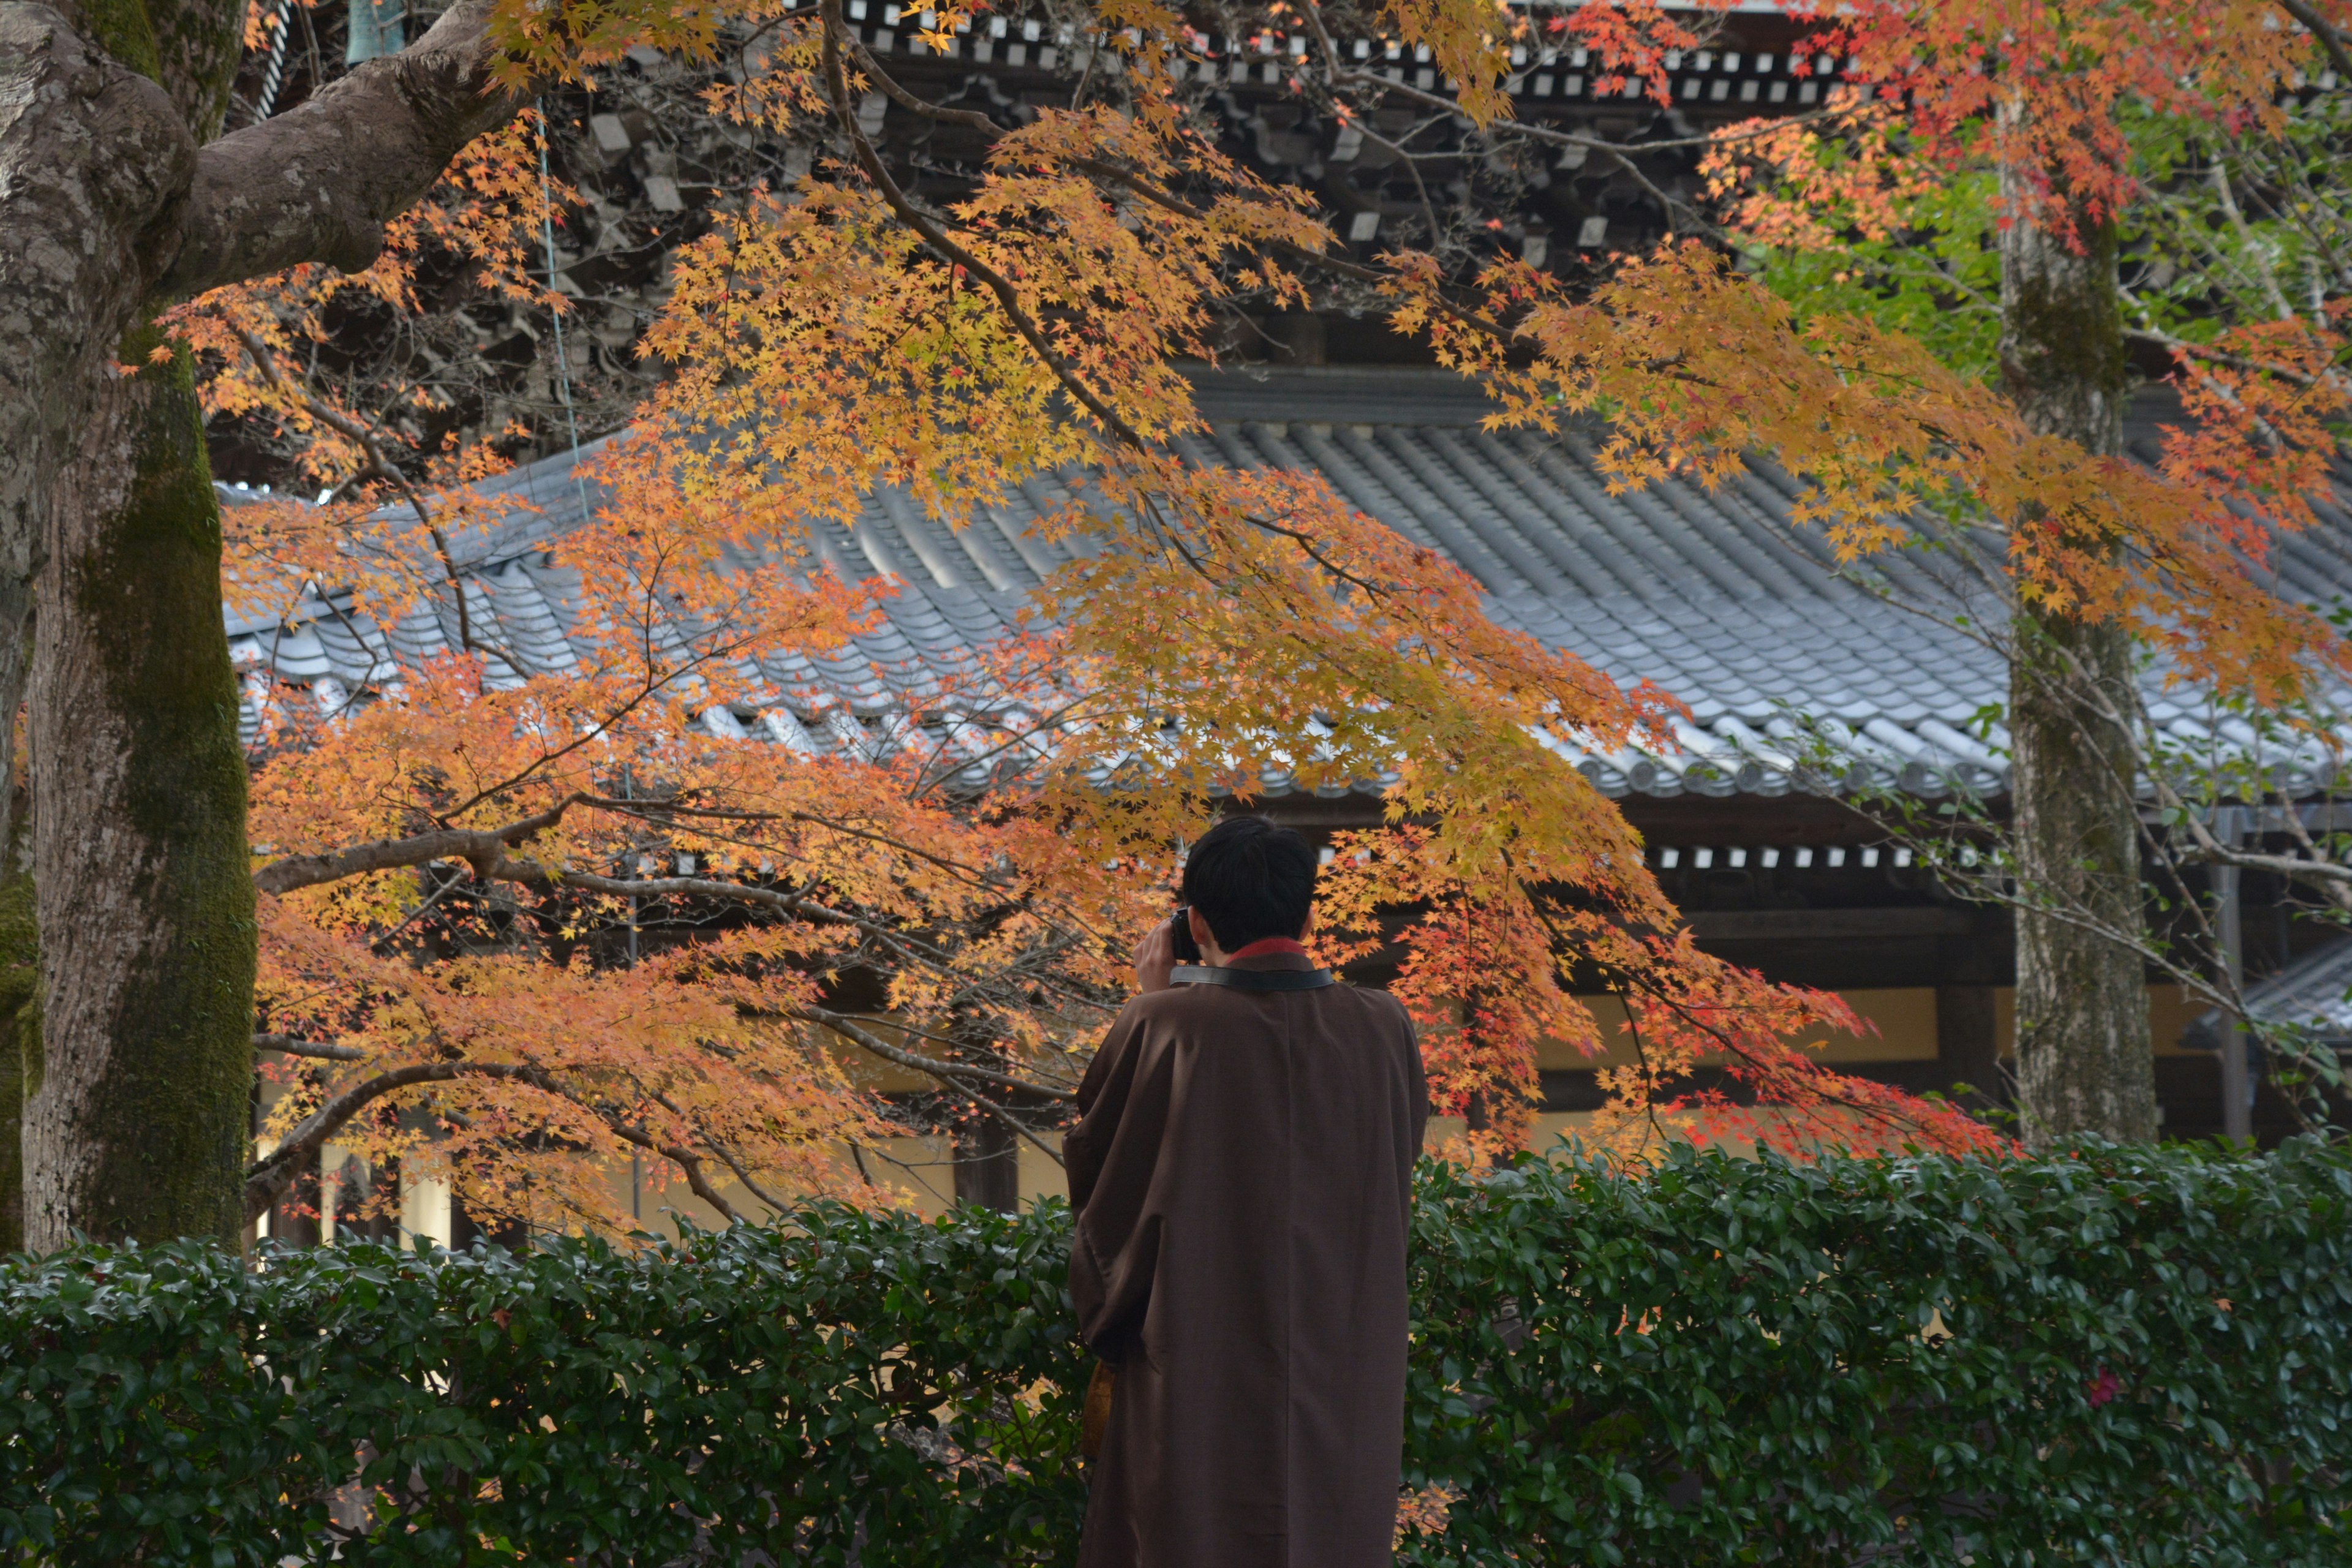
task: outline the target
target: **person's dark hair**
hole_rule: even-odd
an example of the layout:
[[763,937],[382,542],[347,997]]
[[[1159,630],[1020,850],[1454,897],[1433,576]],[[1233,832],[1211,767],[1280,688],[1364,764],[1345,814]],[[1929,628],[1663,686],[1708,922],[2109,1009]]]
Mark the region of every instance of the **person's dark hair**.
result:
[[1316,852],[1300,835],[1255,816],[1226,816],[1191,847],[1181,880],[1181,901],[1202,913],[1218,946],[1228,953],[1268,937],[1297,938],[1310,913],[1318,866]]

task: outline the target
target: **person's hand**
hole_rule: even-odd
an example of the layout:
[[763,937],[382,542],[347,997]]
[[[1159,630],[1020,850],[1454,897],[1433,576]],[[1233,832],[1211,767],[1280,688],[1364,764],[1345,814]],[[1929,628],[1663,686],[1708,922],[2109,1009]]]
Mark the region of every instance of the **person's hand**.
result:
[[1149,994],[1171,988],[1171,973],[1176,962],[1169,922],[1165,919],[1154,921],[1133,951],[1132,961],[1136,971],[1139,994]]

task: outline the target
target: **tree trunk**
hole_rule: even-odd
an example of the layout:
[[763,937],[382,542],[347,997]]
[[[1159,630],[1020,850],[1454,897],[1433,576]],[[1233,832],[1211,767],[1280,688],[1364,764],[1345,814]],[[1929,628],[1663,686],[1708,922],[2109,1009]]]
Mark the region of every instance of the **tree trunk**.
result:
[[[2022,1130],[2028,1147],[2040,1151],[2079,1132],[2140,1142],[2156,1136],[2156,1104],[2146,989],[2139,953],[2112,933],[2138,933],[2144,920],[2129,731],[2134,646],[2124,627],[2026,609],[2018,613],[2011,684],[2011,795],[2021,907],[2017,919],[2016,1043]],[[2031,426],[2105,456],[2118,453],[2129,373],[2116,285],[2116,237],[2113,224],[2045,223],[2020,209],[2003,235],[2001,373],[2006,390]]]
[[[21,794],[16,784],[15,720],[22,708],[29,672],[30,572],[0,570],[0,1253],[16,1252],[25,1246],[21,1121],[25,1102],[38,1088],[41,1057],[38,954],[26,791]],[[6,636],[7,627],[24,627],[25,636]]]
[[[29,713],[37,929],[42,1067],[20,1121],[24,1243],[47,1251],[82,1233],[104,1239],[236,1235],[250,1053],[253,905],[243,829],[244,770],[219,602],[219,524],[190,364],[184,353],[154,360],[163,337],[144,324],[142,230],[166,211],[173,187],[195,172],[194,145],[216,132],[239,45],[233,13],[222,5],[129,2],[83,12],[88,37],[103,52],[62,84],[65,97],[121,96],[106,131],[125,127],[164,156],[152,170],[171,182],[134,191],[127,208],[79,213],[83,252],[115,265],[72,274],[75,311],[47,323],[58,360],[47,400],[70,421],[53,434],[51,483],[4,565],[49,564],[37,580]],[[70,184],[98,177],[87,143],[44,172]],[[109,78],[126,68],[153,85],[152,94]],[[1,601],[17,618],[0,631],[15,645],[24,606]],[[32,18],[62,32],[55,12]]]
[[37,947],[35,934],[32,879],[28,873],[13,870],[0,880],[0,1253],[13,1253],[25,1247],[24,1204],[25,1187],[20,1128],[25,1100],[37,1089],[40,1044],[37,997]]
[[[0,1253],[14,1253],[26,1246],[21,1121],[26,1100],[39,1089],[42,1048],[34,880],[29,867],[28,829],[13,784],[0,785],[0,802],[7,805],[8,834],[0,837]],[[0,683],[0,714],[13,715],[21,704],[26,660],[20,657],[15,661],[14,688]],[[11,748],[0,745],[0,758]],[[0,682],[9,672],[0,668]]]
[[[122,327],[139,317],[142,235],[194,174],[194,142],[167,93],[131,65],[154,69],[155,43],[136,6],[113,8],[102,19],[118,37],[97,47],[56,10],[0,5],[0,84],[8,106],[0,123],[0,641],[8,647],[7,674],[23,682],[22,647],[35,574],[55,542],[62,479],[79,463],[126,465],[134,429],[126,407],[151,399],[155,372],[125,381],[111,367],[126,353]],[[59,1100],[83,1086],[70,1064],[60,1085],[42,1053],[21,1067],[21,1240],[38,1249],[59,1246],[77,1225],[105,1235],[110,1227],[87,1203],[67,1201],[64,1188],[87,1186],[79,1172],[61,1184],[44,1181],[57,1140],[79,1121]],[[82,800],[35,837],[36,910],[43,889],[61,895],[69,885],[38,863],[62,826],[106,837]],[[49,730],[77,746],[72,724],[45,723],[37,705],[27,727],[35,757],[41,757]],[[94,892],[110,910],[111,868],[95,884],[79,879],[69,886],[75,900]],[[95,439],[88,423],[101,395],[115,407],[106,426],[116,437]],[[40,1018],[30,985],[15,1011],[18,1021]],[[171,1131],[155,1127],[122,1136],[125,1146]],[[43,781],[35,777],[36,822]]]
[[244,767],[219,599],[219,527],[190,367],[148,324],[162,303],[308,261],[364,268],[382,247],[384,222],[415,203],[465,142],[512,117],[524,94],[491,81],[490,0],[457,0],[413,48],[365,66],[286,114],[212,142],[234,70],[244,11],[240,0],[117,0],[63,7],[0,0],[0,647],[15,647],[29,597],[38,601],[29,708],[44,1060],[21,1121],[25,1243],[52,1248],[79,1231],[102,1238],[237,1234],[249,1074],[254,927],[244,822]]
[[953,1189],[958,1201],[1010,1214],[1018,1212],[1020,1198],[1018,1142],[1013,1131],[994,1116],[976,1112],[954,1132]]
[[[75,465],[51,509],[51,567],[40,580],[31,725],[47,1066],[25,1119],[27,1243],[42,1250],[64,1244],[74,1230],[107,1239],[238,1235],[252,1058],[255,907],[245,831],[246,765],[236,731],[238,696],[220,608],[220,525],[189,363],[184,353],[118,379],[100,395]],[[152,331],[134,333],[125,348],[142,351],[163,340]]]

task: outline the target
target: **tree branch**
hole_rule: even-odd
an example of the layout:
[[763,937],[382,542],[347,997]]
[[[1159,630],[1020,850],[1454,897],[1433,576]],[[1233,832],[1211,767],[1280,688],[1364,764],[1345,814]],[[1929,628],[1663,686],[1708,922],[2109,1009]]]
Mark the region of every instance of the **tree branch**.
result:
[[953,1085],[959,1078],[987,1082],[1010,1089],[1063,1100],[1075,1100],[1075,1093],[1032,1083],[989,1068],[930,1058],[893,1047],[850,1017],[813,1006],[797,1008],[792,1016],[831,1030],[872,1054]]
[[244,1219],[248,1225],[267,1212],[307,1163],[316,1160],[325,1144],[366,1106],[385,1095],[405,1088],[469,1077],[520,1081],[583,1107],[623,1140],[672,1163],[685,1173],[689,1188],[733,1225],[744,1218],[711,1184],[700,1157],[690,1148],[663,1142],[643,1131],[564,1090],[542,1068],[528,1064],[446,1061],[414,1065],[386,1071],[350,1087],[328,1100],[301,1123],[269,1154],[248,1170],[244,1187]]
[[289,857],[263,868],[253,875],[257,890],[276,895],[357,875],[455,859],[467,862],[477,881],[507,880],[546,895],[566,886],[586,892],[621,898],[707,897],[758,905],[782,914],[857,929],[922,962],[944,965],[944,955],[922,949],[906,933],[877,921],[820,903],[804,893],[704,878],[619,879],[593,873],[561,870],[508,856],[507,849],[555,825],[571,806],[580,805],[645,817],[628,804],[575,791],[544,810],[495,829],[443,829],[398,839],[381,840],[313,855]]
[[2281,0],[2282,6],[2294,20],[2305,27],[2321,45],[2341,77],[2352,81],[2352,51],[2348,51],[2344,34],[2305,0]]
[[394,56],[367,62],[295,109],[213,142],[197,151],[194,180],[178,218],[176,242],[153,287],[163,299],[186,299],[207,289],[311,262],[324,262],[348,272],[364,269],[383,248],[385,224],[419,200],[465,143],[514,118],[529,95],[496,85],[491,74],[498,54],[489,34],[493,0],[459,0],[414,45]]
[[853,37],[843,17],[839,0],[824,0],[824,77],[842,131],[850,142],[856,160],[892,210],[940,257],[963,268],[994,296],[1006,319],[1071,397],[1134,451],[1148,450],[1149,443],[1094,388],[1051,342],[1043,328],[1024,305],[1013,284],[978,256],[956,242],[940,224],[917,207],[895,180],[860,125],[849,100],[847,78],[841,62],[840,42]]
[[[689,1189],[718,1211],[730,1225],[745,1223],[743,1215],[712,1187],[701,1160],[693,1151],[681,1145],[664,1145],[640,1129],[628,1125],[613,1116],[590,1107],[591,1112],[599,1116],[618,1137],[677,1165],[687,1177]],[[542,1085],[553,1092],[562,1093],[551,1085]]]
[[354,479],[371,473],[393,485],[402,495],[427,533],[441,562],[458,620],[460,649],[469,652],[476,650],[464,586],[446,534],[407,478],[389,460],[374,434],[358,420],[343,415],[326,401],[312,395],[308,386],[289,385],[268,346],[248,329],[232,323],[231,330],[246,350],[249,362],[272,387],[295,399],[315,417],[358,447],[367,460],[367,468]]
[[943,1062],[898,1050],[843,1016],[826,1013],[820,1009],[804,1009],[802,1016],[820,1023],[872,1053],[929,1075],[980,1110],[1000,1121],[1016,1135],[1032,1144],[1058,1166],[1066,1163],[1063,1156],[1003,1107],[958,1079],[958,1074],[1058,1099],[1075,1100],[1075,1094],[1039,1088],[986,1069]]
[[[763,1187],[726,1144],[664,1094],[647,1088],[646,1091],[655,1101],[688,1123],[709,1149],[719,1157],[748,1192],[779,1217],[790,1213],[790,1205]],[[735,1212],[713,1193],[708,1193],[705,1197],[734,1219]],[[695,1178],[695,1172],[688,1170],[690,1184]]]
[[467,1076],[520,1079],[550,1088],[540,1069],[525,1065],[457,1061],[418,1064],[394,1069],[363,1080],[330,1099],[300,1124],[269,1154],[248,1170],[244,1185],[244,1221],[249,1224],[267,1212],[307,1161],[315,1160],[331,1138],[369,1104],[386,1094],[418,1084],[450,1080]]
[[260,892],[278,894],[356,875],[450,859],[468,861],[478,879],[489,880],[506,859],[506,850],[558,824],[570,807],[593,798],[575,791],[546,809],[498,828],[485,830],[449,828],[394,840],[381,840],[317,855],[287,857],[254,872],[254,884]]
[[256,1051],[273,1051],[290,1056],[331,1061],[353,1062],[366,1059],[369,1053],[357,1048],[327,1042],[308,1041],[288,1034],[257,1032],[253,1037],[253,1047]]
[[2352,888],[2352,867],[2328,860],[2238,849],[2215,843],[2200,827],[2194,837],[2200,841],[2197,849],[2184,859],[2273,873],[2315,888],[2342,907],[2352,908],[2352,898],[2347,898],[2347,888]]
[[814,902],[803,895],[748,884],[690,877],[617,879],[593,873],[551,871],[531,863],[506,860],[492,867],[488,875],[548,892],[561,885],[613,897],[648,899],[680,897],[709,897],[757,904],[782,913],[805,917],[821,922],[850,926],[882,935],[886,927]]

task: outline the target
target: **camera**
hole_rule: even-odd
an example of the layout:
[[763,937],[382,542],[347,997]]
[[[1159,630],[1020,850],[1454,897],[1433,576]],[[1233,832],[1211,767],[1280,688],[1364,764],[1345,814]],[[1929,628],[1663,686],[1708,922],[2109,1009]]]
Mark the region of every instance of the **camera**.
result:
[[1197,964],[1202,962],[1202,954],[1190,930],[1189,907],[1178,907],[1170,923],[1171,951],[1176,962],[1181,964]]

